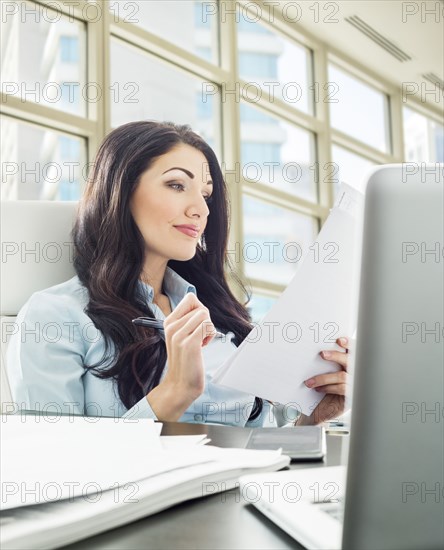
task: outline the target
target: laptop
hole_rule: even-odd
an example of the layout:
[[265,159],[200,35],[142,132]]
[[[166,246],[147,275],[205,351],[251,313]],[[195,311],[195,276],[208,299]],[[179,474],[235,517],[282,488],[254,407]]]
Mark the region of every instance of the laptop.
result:
[[444,176],[444,164],[388,165],[373,169],[368,178],[365,206],[356,352],[352,358],[354,377],[348,466],[302,469],[243,477],[240,486],[243,499],[254,506],[307,548],[356,550],[363,549],[431,549],[444,548]]

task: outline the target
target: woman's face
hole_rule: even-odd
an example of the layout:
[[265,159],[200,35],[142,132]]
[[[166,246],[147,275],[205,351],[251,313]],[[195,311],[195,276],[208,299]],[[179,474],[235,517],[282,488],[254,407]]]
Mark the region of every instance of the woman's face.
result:
[[159,158],[143,173],[130,201],[130,209],[134,220],[145,240],[146,261],[155,265],[159,259],[162,263],[172,259],[182,261],[189,260],[195,255],[197,243],[206,226],[209,212],[207,202],[213,191],[209,167],[205,156],[198,150],[186,144],[180,144]]

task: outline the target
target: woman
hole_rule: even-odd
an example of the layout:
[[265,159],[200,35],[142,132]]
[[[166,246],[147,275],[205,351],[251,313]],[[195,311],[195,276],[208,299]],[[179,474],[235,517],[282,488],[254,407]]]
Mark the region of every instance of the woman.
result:
[[[14,400],[26,408],[34,409],[52,406],[66,412],[104,416],[148,417],[166,421],[215,422],[244,426],[273,425],[272,405],[254,396],[212,384],[211,378],[215,370],[247,336],[251,329],[249,314],[229,290],[224,271],[227,266],[228,210],[226,187],[215,154],[207,144],[187,126],[146,121],[125,124],[111,132],[101,145],[81,202],[73,232],[76,277],[64,283],[34,294],[20,312],[18,322],[22,334],[44,324],[56,328],[57,334],[36,341],[16,334],[10,344],[8,366]],[[342,370],[312,378],[305,383],[326,395],[310,417],[299,415],[298,424],[319,423],[343,412],[346,383],[347,354],[331,350],[324,358],[339,364]],[[164,333],[132,324],[132,319],[142,316],[164,319]],[[224,339],[214,337],[216,329],[226,335]],[[347,342],[337,341],[344,350]]]

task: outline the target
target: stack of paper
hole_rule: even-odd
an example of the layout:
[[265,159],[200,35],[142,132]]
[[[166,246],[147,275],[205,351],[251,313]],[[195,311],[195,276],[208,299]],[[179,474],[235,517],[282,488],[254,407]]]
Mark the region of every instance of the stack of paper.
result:
[[233,488],[240,475],[252,471],[258,472],[279,470],[289,464],[289,458],[277,452],[204,447],[205,435],[174,438],[170,436],[163,441],[159,435],[160,425],[148,420],[70,417],[1,416],[1,507],[0,518],[2,550],[29,548],[55,548],[158,512],[182,501],[208,495]]

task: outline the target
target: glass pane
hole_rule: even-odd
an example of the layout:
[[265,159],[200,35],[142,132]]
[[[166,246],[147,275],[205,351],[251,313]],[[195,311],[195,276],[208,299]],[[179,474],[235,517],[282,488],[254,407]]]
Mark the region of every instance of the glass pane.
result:
[[299,214],[244,195],[243,202],[244,243],[242,250],[236,251],[244,262],[246,276],[262,280],[285,285],[292,279],[301,260],[308,248],[314,241],[318,232],[318,224],[315,218]]
[[86,140],[69,135],[49,130],[39,126],[20,122],[10,117],[1,116],[1,146],[0,150],[2,159],[1,182],[1,200],[79,200],[83,184],[87,177],[86,150]]
[[5,12],[1,25],[2,40],[1,57],[2,66],[1,75],[2,91],[42,105],[84,116],[87,116],[86,101],[96,101],[99,93],[98,84],[86,85],[86,28],[85,24],[42,5],[29,2],[10,2],[15,5],[14,12]]
[[388,134],[387,101],[386,95],[376,90],[333,65],[329,65],[329,90],[327,100],[330,106],[331,126],[383,152],[389,152],[390,147]]
[[241,103],[241,151],[242,173],[244,177],[254,182],[260,182],[314,202],[317,200],[317,189],[315,179],[315,156],[314,137],[312,133],[301,129],[269,115],[245,103]]
[[332,151],[333,155],[333,161],[335,164],[335,173],[333,176],[335,196],[337,195],[340,183],[345,183],[363,192],[365,191],[363,186],[364,182],[363,178],[366,173],[375,163],[365,158],[336,145],[333,145]]
[[251,314],[253,323],[259,323],[263,319],[277,299],[267,296],[254,293],[249,303],[248,302],[247,308]]
[[188,124],[205,139],[220,157],[220,94],[215,84],[209,91],[209,83],[201,81],[157,59],[134,48],[130,48],[118,40],[111,40],[111,80],[115,89],[114,98],[111,102],[111,120],[113,128],[134,120],[152,119],[162,121],[170,121],[181,124]]
[[119,21],[135,24],[160,37],[215,64],[219,64],[218,45],[218,7],[216,1],[171,0],[140,0],[128,2],[128,0],[110,0],[109,5],[113,21]]
[[444,162],[444,126],[408,108],[403,108],[404,135],[405,155],[406,161],[421,162]]
[[272,100],[277,99],[283,100],[293,107],[313,115],[313,101],[309,88],[312,84],[311,69],[311,53],[308,49],[282,37],[248,16],[247,11],[243,10],[237,14],[239,76],[251,84],[246,91],[253,100],[260,96],[260,90],[257,94],[253,91],[260,86],[271,95]]

